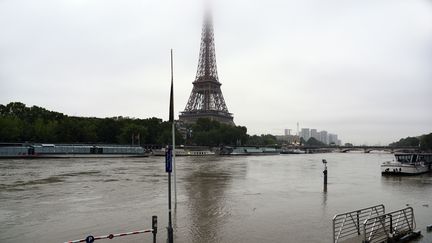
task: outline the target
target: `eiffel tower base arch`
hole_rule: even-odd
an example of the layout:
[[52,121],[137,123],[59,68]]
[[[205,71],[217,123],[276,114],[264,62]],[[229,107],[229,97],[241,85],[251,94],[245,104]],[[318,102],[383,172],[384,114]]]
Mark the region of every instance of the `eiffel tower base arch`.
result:
[[197,120],[201,118],[205,118],[225,124],[235,126],[232,115],[229,113],[220,112],[216,111],[202,111],[198,112],[182,112],[179,116],[179,120],[185,124],[192,124],[196,123]]

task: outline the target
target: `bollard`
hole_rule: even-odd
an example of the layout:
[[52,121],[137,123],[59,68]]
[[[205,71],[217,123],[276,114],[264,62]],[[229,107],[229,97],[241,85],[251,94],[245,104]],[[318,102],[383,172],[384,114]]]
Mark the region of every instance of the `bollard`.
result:
[[153,243],[156,243],[157,227],[157,216],[152,216],[152,225],[153,233],[152,231],[153,235]]
[[324,158],[322,161],[324,165],[324,172],[323,170],[324,178],[324,184],[326,187],[327,183],[327,173],[328,175],[327,170],[327,162]]
[[323,172],[324,176],[324,184],[327,185],[327,172],[326,168]]

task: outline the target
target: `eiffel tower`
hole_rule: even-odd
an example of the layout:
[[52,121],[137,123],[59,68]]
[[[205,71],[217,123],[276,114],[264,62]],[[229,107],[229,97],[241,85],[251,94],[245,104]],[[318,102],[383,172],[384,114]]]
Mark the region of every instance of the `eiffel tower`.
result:
[[196,122],[200,118],[206,118],[227,124],[234,125],[233,118],[233,114],[229,112],[224,100],[221,89],[221,84],[218,78],[216,60],[215,54],[214,35],[212,19],[210,14],[206,14],[204,20],[202,31],[201,43],[197,73],[189,99],[184,111],[179,114],[179,120],[186,124],[191,124]]

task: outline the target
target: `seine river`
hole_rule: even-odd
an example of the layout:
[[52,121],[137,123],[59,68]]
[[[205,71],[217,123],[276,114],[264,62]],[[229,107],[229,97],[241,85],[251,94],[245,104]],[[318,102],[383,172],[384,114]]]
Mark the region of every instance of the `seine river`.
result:
[[[412,177],[381,177],[379,166],[381,162],[390,160],[394,157],[390,154],[331,153],[327,154],[257,156],[245,157],[177,157],[177,179],[178,201],[173,217],[176,242],[332,242],[332,219],[335,214],[384,203],[387,212],[410,206],[414,208],[417,226],[424,236],[419,242],[432,242],[432,234],[425,231],[426,226],[432,224],[432,174]],[[167,175],[164,171],[164,158],[160,157],[123,159],[70,159],[0,160],[0,242],[61,242],[83,238],[89,235],[103,235],[151,228],[151,215],[159,216],[158,242],[166,242],[167,210]],[[152,235],[136,235],[96,242],[152,242]],[[327,160],[329,174],[327,191],[323,190],[322,158]]]

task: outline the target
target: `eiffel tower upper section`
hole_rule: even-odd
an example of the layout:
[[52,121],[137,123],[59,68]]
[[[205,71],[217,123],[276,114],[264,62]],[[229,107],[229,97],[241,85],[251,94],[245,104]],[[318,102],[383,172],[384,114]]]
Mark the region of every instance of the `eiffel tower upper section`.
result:
[[229,112],[222,94],[221,88],[221,83],[219,82],[217,70],[215,50],[213,25],[210,13],[208,12],[205,16],[203,25],[199,58],[198,67],[195,80],[193,83],[193,88],[187,104],[184,111],[179,116],[180,120],[186,123],[193,123],[200,118],[208,118],[212,120],[216,120],[223,123],[234,125],[232,114]]
[[195,82],[199,82],[208,81],[215,82],[219,83],[218,78],[216,60],[214,38],[213,23],[210,15],[209,14],[205,16],[202,32],[199,59],[196,77]]

